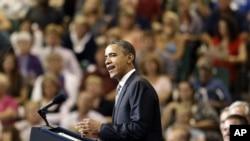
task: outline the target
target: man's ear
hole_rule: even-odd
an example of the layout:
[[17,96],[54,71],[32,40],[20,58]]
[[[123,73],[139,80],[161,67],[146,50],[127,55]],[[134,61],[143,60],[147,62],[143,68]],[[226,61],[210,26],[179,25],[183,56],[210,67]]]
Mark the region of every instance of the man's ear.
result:
[[135,59],[133,54],[130,53],[127,55],[128,59],[128,64],[129,64],[133,63],[134,59]]

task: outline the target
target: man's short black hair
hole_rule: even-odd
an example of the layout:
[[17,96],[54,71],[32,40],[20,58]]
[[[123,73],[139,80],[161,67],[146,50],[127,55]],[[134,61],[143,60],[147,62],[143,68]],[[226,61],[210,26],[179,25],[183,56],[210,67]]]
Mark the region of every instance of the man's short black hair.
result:
[[134,57],[133,63],[135,66],[135,61],[136,53],[134,47],[130,42],[123,40],[115,40],[113,41],[108,45],[110,45],[115,44],[122,48],[123,52],[126,54],[130,54],[131,53]]
[[241,115],[233,114],[234,115],[230,115],[223,121],[230,120],[237,120],[241,123],[238,125],[245,125],[249,124],[247,118],[246,117]]

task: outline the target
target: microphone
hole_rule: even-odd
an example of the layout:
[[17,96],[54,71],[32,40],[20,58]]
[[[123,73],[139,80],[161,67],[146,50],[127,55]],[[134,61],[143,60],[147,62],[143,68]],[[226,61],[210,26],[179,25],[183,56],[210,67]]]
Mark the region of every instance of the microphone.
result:
[[49,125],[49,124],[46,118],[46,114],[48,110],[48,108],[54,105],[55,104],[60,104],[66,100],[67,96],[64,94],[60,94],[58,95],[51,101],[49,103],[38,110],[39,115],[42,117],[48,127]]

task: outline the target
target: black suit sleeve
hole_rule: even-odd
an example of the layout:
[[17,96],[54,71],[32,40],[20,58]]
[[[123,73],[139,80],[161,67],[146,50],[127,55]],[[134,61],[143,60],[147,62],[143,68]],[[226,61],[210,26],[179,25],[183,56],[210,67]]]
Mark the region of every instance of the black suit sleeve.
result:
[[100,138],[104,141],[112,141],[116,140],[123,141],[132,141],[145,140],[146,136],[148,136],[147,134],[151,132],[152,133],[155,128],[152,126],[154,126],[154,121],[160,119],[159,116],[155,116],[155,110],[159,115],[159,112],[155,109],[159,108],[158,99],[158,98],[153,88],[147,81],[143,81],[143,79],[136,82],[132,82],[129,86],[123,98],[126,99],[125,97],[128,96],[127,105],[129,105],[126,111],[118,111],[121,112],[128,112],[129,117],[127,121],[127,122],[124,123],[119,125],[113,124],[103,124],[101,127]]

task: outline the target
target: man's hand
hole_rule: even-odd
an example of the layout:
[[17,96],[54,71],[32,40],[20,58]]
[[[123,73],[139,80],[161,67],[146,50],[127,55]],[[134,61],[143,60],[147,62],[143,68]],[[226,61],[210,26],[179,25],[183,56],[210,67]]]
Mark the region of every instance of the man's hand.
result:
[[92,119],[83,119],[83,121],[78,122],[76,126],[77,129],[83,137],[98,138],[98,136],[100,132],[101,123]]

